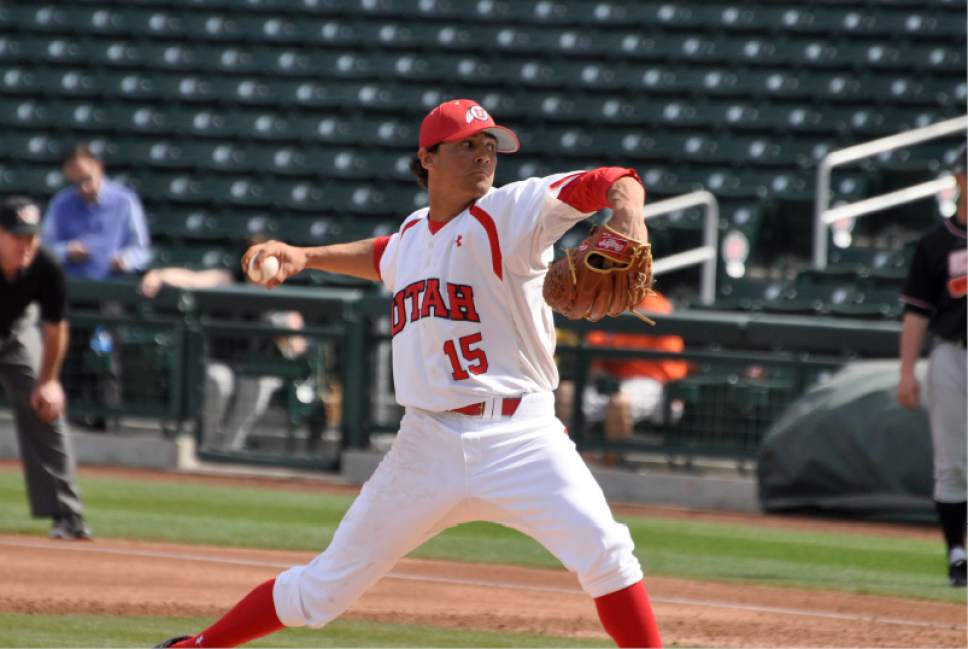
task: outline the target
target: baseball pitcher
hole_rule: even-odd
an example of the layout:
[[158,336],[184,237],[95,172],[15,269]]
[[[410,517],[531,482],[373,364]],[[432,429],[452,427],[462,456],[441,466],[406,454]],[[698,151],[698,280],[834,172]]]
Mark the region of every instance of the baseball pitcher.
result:
[[[381,281],[391,291],[393,369],[397,400],[406,408],[395,443],[342,520],[329,547],[308,564],[291,568],[253,590],[218,622],[196,635],[170,639],[160,646],[189,647],[234,646],[289,626],[321,627],[335,619],[407,553],[446,528],[472,520],[493,521],[521,531],[544,545],[577,577],[584,591],[593,598],[603,626],[619,646],[658,647],[662,644],[628,529],[615,521],[604,496],[554,412],[553,390],[558,386],[552,306],[569,317],[595,319],[624,312],[639,304],[651,285],[651,257],[643,215],[644,189],[634,169],[615,167],[570,172],[493,187],[498,153],[513,153],[520,147],[516,133],[500,125],[474,100],[450,100],[433,109],[421,123],[418,151],[410,167],[429,194],[429,206],[407,216],[393,236],[305,249],[274,241],[251,247],[242,258],[242,268],[259,268],[272,256],[276,273],[261,280],[270,289],[307,268]],[[553,265],[553,244],[578,221],[607,206],[614,212],[610,222]]]

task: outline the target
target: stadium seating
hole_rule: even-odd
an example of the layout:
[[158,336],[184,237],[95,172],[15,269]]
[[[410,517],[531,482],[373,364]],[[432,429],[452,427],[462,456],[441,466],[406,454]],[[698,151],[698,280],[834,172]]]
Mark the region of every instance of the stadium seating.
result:
[[[475,96],[503,122],[520,131],[523,152],[500,160],[498,181],[621,161],[637,166],[654,200],[703,186],[717,195],[724,215],[746,214],[741,223],[727,215],[724,227],[740,227],[753,245],[753,256],[792,254],[790,229],[810,236],[815,163],[829,150],[957,115],[966,104],[964,3],[955,2],[829,3],[659,1],[547,0],[539,3],[384,0],[350,3],[333,0],[194,0],[124,3],[101,0],[39,4],[15,0],[0,5],[0,123],[9,131],[0,148],[2,187],[49,197],[61,182],[56,164],[68,144],[80,138],[96,142],[112,171],[142,189],[148,213],[188,215],[231,207],[231,217],[243,223],[270,210],[281,231],[308,242],[322,232],[318,215],[337,213],[381,223],[396,221],[422,200],[407,171],[421,116],[446,96]],[[855,199],[937,174],[953,143],[944,140],[932,147],[902,152],[835,175],[836,200]],[[697,223],[654,224],[668,246],[696,239]],[[160,228],[159,246],[184,230]],[[899,261],[869,271],[897,275]]]

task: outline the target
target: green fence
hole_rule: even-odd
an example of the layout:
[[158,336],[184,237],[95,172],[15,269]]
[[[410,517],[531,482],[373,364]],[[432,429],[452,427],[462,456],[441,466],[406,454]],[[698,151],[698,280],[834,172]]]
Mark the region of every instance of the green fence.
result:
[[[63,373],[72,418],[147,419],[167,433],[190,429],[197,437],[200,456],[210,459],[333,468],[344,448],[369,448],[373,434],[394,434],[403,410],[394,404],[389,351],[388,298],[352,289],[283,287],[270,291],[244,286],[188,291],[165,288],[151,301],[140,295],[132,282],[70,282],[72,343]],[[662,315],[654,329],[629,316],[598,323],[558,321],[560,334],[571,342],[558,344],[558,360],[563,380],[574,388],[569,398],[559,400],[560,413],[581,449],[618,454],[659,453],[675,459],[712,455],[746,462],[754,457],[765,431],[788,404],[814,382],[854,357],[893,357],[897,346],[898,323],[782,316],[701,310]],[[582,396],[591,388],[606,396],[617,388],[595,372],[597,362],[612,359],[676,359],[690,363],[689,376],[668,382],[663,391],[660,416],[636,422],[630,434],[621,438],[606,435],[604,423],[587,419]],[[251,440],[233,447],[205,422],[210,413],[213,366],[226,365],[236,378],[270,377],[273,387],[269,411],[274,419],[257,423]],[[685,341],[684,353],[597,347],[584,342],[592,330],[679,336]],[[287,336],[303,337],[307,349],[289,358],[274,350],[274,341]],[[267,314],[298,310],[306,322],[300,329],[270,323]],[[111,381],[120,388],[111,396]]]

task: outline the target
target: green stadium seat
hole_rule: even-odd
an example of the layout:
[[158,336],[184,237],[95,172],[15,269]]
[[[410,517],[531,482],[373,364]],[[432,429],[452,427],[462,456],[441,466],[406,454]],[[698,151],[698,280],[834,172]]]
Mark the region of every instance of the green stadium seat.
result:
[[715,308],[730,310],[753,311],[761,310],[764,303],[778,299],[781,295],[785,287],[785,281],[773,279],[757,279],[745,278],[743,279],[727,279],[719,281],[715,303]]
[[365,54],[348,50],[334,51],[315,52],[310,57],[310,65],[316,70],[318,75],[325,78],[340,79],[364,79],[371,78],[375,75],[377,70],[386,70],[388,66],[392,66],[393,55],[380,56]]
[[777,113],[770,105],[763,102],[738,99],[732,100],[713,100],[705,102],[701,109],[700,117],[705,119],[710,127],[721,126],[736,131],[749,130],[762,132],[775,127],[775,123],[769,118]]
[[7,9],[9,24],[17,32],[62,32],[71,30],[70,14],[61,7],[46,5],[25,4],[12,6]]
[[185,244],[170,244],[166,246],[155,246],[155,257],[152,263],[153,267],[177,266],[198,270],[224,268],[229,268],[236,263],[237,255],[234,251],[219,247],[205,246],[196,246]]
[[264,205],[279,209],[308,212],[316,212],[326,208],[326,184],[317,181],[285,180],[278,177],[266,182],[264,189]]
[[33,133],[22,131],[13,131],[0,138],[0,157],[39,163],[47,163],[55,167],[59,165],[65,152],[65,146],[62,140],[58,138],[53,138],[43,133]]
[[23,193],[38,198],[50,196],[65,185],[63,176],[58,167],[53,168],[48,164],[37,166],[27,165],[20,162],[13,164],[0,162],[0,187],[6,194]]
[[231,123],[231,129],[236,133],[240,133],[257,140],[278,140],[295,139],[295,133],[291,130],[288,120],[280,112],[265,110],[252,111],[248,110],[241,110],[233,113],[230,119]]
[[275,185],[279,185],[279,181],[274,180],[263,183],[255,180],[248,176],[224,176],[220,175],[209,177],[205,179],[201,197],[206,202],[215,206],[234,205],[250,207],[267,207],[271,205],[275,194]]
[[51,103],[49,113],[51,121],[56,124],[58,128],[81,131],[100,131],[109,129],[113,127],[110,117],[110,111],[94,101],[64,101]]
[[86,44],[85,51],[87,57],[94,65],[108,67],[135,68],[146,64],[141,49],[137,44],[125,39],[115,38],[116,39],[90,41]]
[[33,98],[23,97],[6,97],[0,96],[0,124],[9,127],[19,129],[39,129],[56,124],[51,120],[50,107],[47,102],[39,101]]
[[801,88],[803,92],[803,96],[837,103],[868,104],[872,102],[873,89],[866,85],[861,75],[850,70],[840,69],[835,73],[829,72],[816,72],[808,74],[804,74],[801,80]]
[[830,312],[830,310],[847,304],[855,299],[855,290],[852,282],[848,281],[833,285],[817,284],[803,280],[798,276],[797,280],[787,285],[778,297],[764,301],[761,307],[763,311],[773,313],[805,315],[822,315]]
[[131,34],[134,27],[132,15],[140,17],[142,13],[135,13],[123,6],[110,6],[112,3],[100,3],[101,6],[89,7],[75,6],[65,7],[71,26],[77,33],[87,35],[91,34],[125,36]]
[[183,34],[193,41],[240,41],[246,36],[241,23],[241,17],[235,15],[205,11],[201,12],[183,12],[178,15]]
[[196,136],[225,139],[241,133],[249,136],[249,131],[240,131],[240,124],[244,124],[245,120],[238,120],[236,115],[216,109],[206,107],[197,109],[181,108],[169,111],[171,121],[176,127],[178,132]]
[[234,17],[238,22],[240,31],[243,38],[248,40],[272,43],[304,43],[303,30],[299,20],[274,12],[267,14],[238,14]]
[[0,62],[5,68],[25,61],[30,59],[30,48],[25,43],[26,38],[23,36],[15,36],[11,34],[4,34],[0,33]]
[[303,147],[294,147],[289,145],[269,144],[256,144],[246,147],[246,156],[250,162],[252,169],[257,172],[280,175],[306,175],[312,173],[323,173],[311,165],[307,154]]
[[352,47],[358,45],[361,41],[356,29],[356,24],[348,21],[335,18],[320,18],[315,15],[300,18],[300,26],[301,40],[308,45],[314,45]]
[[[260,53],[254,47],[235,44],[194,44],[193,49],[201,62],[199,66],[222,73],[239,74],[256,74],[263,70],[263,66],[257,59]],[[225,82],[231,80],[226,78]]]
[[82,61],[90,56],[84,44],[75,38],[56,35],[48,36],[47,35],[37,38],[26,38],[22,41],[25,59],[36,62],[57,65],[76,65],[78,61]]
[[898,287],[882,287],[866,286],[856,291],[844,302],[829,305],[828,312],[833,316],[891,320],[899,318],[903,310],[899,297]]
[[179,123],[174,113],[161,110],[153,104],[108,104],[107,108],[113,129],[122,134],[129,133],[156,134],[162,135],[173,134],[177,129]]
[[315,113],[311,115],[303,114],[289,114],[288,119],[289,123],[301,141],[305,141],[340,145],[358,143],[360,135],[355,128],[353,120],[341,115]]
[[360,142],[373,145],[397,147],[403,147],[413,149],[418,141],[418,124],[413,120],[405,120],[390,118],[361,118],[354,121],[353,128],[357,133]]
[[549,163],[544,159],[517,154],[500,158],[496,173],[496,184],[500,185],[533,177],[540,177],[556,171],[551,169]]
[[135,100],[148,100],[160,98],[160,91],[157,87],[156,75],[142,71],[128,70],[102,70],[99,74],[97,79],[99,91],[102,97],[112,99]]
[[38,83],[42,84],[43,92],[62,98],[73,97],[95,97],[99,95],[99,81],[95,74],[83,68],[68,69],[38,68],[35,72]]
[[174,203],[202,203],[207,201],[207,182],[195,174],[182,172],[169,173],[150,171],[139,171],[136,176],[132,176],[131,183],[146,202],[153,200]]
[[160,72],[167,71],[192,71],[202,64],[204,59],[200,52],[191,43],[181,42],[169,42],[165,43],[143,43],[140,48],[145,68]]
[[35,98],[42,93],[42,80],[35,69],[30,69],[18,66],[13,66],[4,69],[0,75],[0,87],[3,91],[2,96],[9,98],[9,95],[23,95],[26,97]]
[[966,63],[965,47],[964,40],[959,45],[953,45],[949,43],[911,46],[908,50],[905,62],[908,66],[914,65],[917,69],[924,70],[931,74],[959,74],[963,80]]
[[314,76],[326,71],[317,70],[313,66],[312,57],[309,52],[297,47],[287,48],[258,48],[253,51],[253,59],[256,70],[260,73],[271,76],[279,75],[288,76]]
[[206,104],[211,103],[220,98],[216,86],[211,83],[208,76],[203,74],[191,75],[167,75],[155,77],[156,88],[163,96],[180,101]]

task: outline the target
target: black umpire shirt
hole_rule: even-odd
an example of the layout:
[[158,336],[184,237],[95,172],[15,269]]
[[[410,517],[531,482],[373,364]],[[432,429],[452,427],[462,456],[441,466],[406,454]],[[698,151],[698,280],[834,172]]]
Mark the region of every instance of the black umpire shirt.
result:
[[958,223],[955,218],[949,218],[922,237],[917,246],[901,297],[905,305],[905,311],[911,311],[929,318],[928,330],[936,336],[963,344],[966,334],[966,290],[968,286],[968,254],[966,228]]
[[60,322],[64,319],[66,311],[66,286],[64,273],[51,254],[44,249],[40,249],[31,265],[17,274],[12,280],[8,280],[4,274],[0,271],[0,339],[9,337],[14,323],[23,316],[29,304],[35,301],[39,303],[42,321],[50,323]]

